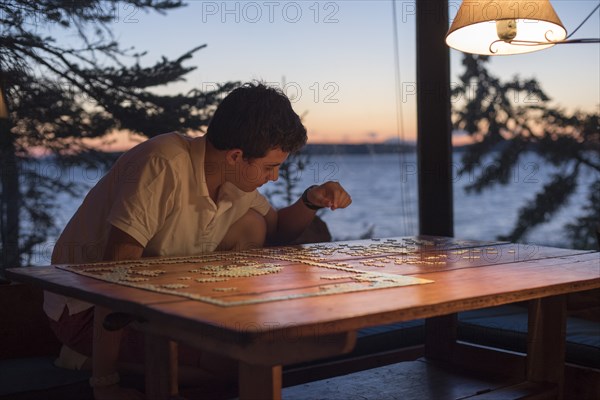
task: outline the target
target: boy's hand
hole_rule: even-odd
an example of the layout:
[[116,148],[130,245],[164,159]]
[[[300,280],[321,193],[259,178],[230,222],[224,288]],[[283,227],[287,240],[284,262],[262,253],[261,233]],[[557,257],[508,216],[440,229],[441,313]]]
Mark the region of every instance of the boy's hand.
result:
[[314,205],[329,208],[333,210],[340,208],[345,208],[351,204],[352,200],[350,196],[342,186],[337,182],[329,181],[315,187],[308,191],[307,196],[308,200]]

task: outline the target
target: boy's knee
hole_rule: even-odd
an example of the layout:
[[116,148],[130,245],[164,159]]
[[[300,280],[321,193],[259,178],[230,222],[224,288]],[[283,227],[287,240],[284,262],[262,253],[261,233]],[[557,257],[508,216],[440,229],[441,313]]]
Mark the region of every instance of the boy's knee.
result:
[[234,223],[229,229],[225,237],[216,250],[242,250],[263,247],[266,239],[267,228],[265,218],[255,210],[251,209]]
[[266,238],[267,228],[265,218],[261,214],[251,208],[240,220],[243,229],[244,237],[247,241],[252,241],[258,245],[254,247],[263,247]]

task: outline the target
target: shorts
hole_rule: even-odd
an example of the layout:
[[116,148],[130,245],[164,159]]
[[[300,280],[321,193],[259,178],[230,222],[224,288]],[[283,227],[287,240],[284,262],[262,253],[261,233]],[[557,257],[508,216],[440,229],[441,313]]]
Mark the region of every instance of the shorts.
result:
[[[50,324],[50,328],[61,343],[81,354],[91,358],[92,354],[93,332],[94,306],[79,313],[69,315],[68,309],[66,305],[58,322],[49,318]],[[119,355],[119,361],[129,363],[143,363],[145,351],[144,346],[144,333],[137,330],[126,326],[123,330]],[[179,345],[178,350],[179,364],[194,367],[203,367],[202,354],[200,350],[183,345]],[[206,353],[204,358],[211,358]]]

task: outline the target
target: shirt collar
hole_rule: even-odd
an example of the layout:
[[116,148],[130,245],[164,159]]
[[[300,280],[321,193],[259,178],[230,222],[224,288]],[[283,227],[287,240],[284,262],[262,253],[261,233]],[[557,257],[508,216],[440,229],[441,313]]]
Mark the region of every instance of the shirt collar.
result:
[[224,182],[221,186],[219,192],[218,201],[220,202],[224,200],[227,201],[234,201],[239,198],[243,197],[247,193],[236,187],[233,183],[228,182]]

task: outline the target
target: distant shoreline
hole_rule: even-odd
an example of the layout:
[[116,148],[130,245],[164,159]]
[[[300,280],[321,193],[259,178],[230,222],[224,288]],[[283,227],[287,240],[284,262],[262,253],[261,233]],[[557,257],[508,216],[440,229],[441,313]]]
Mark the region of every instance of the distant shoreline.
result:
[[[313,155],[348,154],[366,155],[377,154],[408,153],[415,153],[417,149],[416,143],[412,142],[407,143],[376,143],[346,144],[342,143],[336,144],[322,144],[310,143],[304,146],[301,151],[302,154]],[[452,147],[452,152],[461,152],[467,149],[470,145],[462,145]]]
[[[307,155],[363,155],[386,154],[395,154],[402,153],[415,154],[417,151],[417,145],[413,142],[407,142],[403,143],[361,143],[357,144],[341,143],[308,143],[301,149],[300,153]],[[461,153],[468,149],[473,145],[465,144],[466,145],[452,146],[452,153]],[[125,151],[115,151],[113,152],[100,152],[111,158],[117,158]],[[493,151],[501,151],[508,143],[502,142],[495,145]],[[535,146],[529,145],[528,150],[535,150]],[[35,158],[42,159],[47,157],[37,157]],[[50,159],[56,156],[49,156]]]
[[[301,153],[309,155],[351,154],[360,154],[364,155],[379,154],[404,153],[417,153],[417,144],[414,142],[404,142],[402,143],[363,143],[359,144],[329,143],[325,144],[309,143],[302,148]],[[460,153],[469,149],[474,144],[464,144],[462,145],[455,145],[451,148],[453,153]],[[501,141],[493,146],[492,151],[502,151],[509,145],[509,141]],[[535,151],[537,146],[533,144],[528,144],[526,150],[529,151]]]
[[376,154],[399,153],[399,152],[410,153],[414,152],[416,148],[416,144],[401,144],[375,143],[353,144],[315,144],[309,143],[302,148],[301,153],[309,155],[342,154]]

